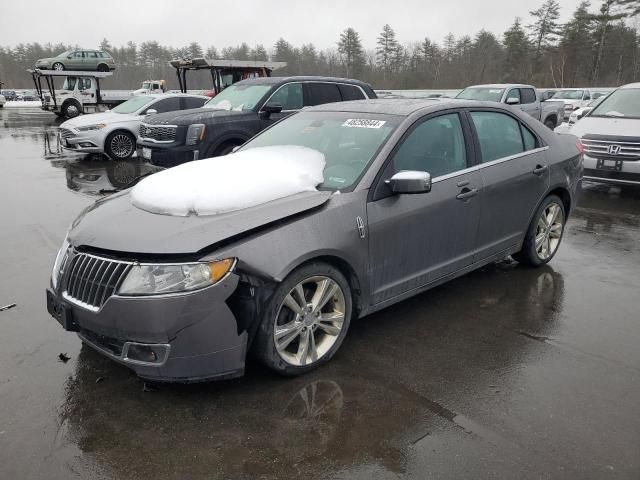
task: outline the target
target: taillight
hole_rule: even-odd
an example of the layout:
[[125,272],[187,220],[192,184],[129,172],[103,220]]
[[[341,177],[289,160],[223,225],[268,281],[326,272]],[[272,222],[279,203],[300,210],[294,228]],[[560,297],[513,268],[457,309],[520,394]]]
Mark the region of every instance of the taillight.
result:
[[585,151],[584,147],[581,141],[582,140],[577,140],[576,145],[576,146],[578,150],[581,155],[584,155]]

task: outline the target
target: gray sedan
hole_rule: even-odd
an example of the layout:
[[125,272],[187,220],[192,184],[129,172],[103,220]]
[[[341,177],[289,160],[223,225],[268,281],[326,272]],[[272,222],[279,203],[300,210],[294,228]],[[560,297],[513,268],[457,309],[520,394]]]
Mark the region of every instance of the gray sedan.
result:
[[[249,352],[280,374],[302,374],[330,360],[339,349],[352,321],[509,255],[523,263],[537,267],[550,261],[558,250],[582,174],[582,148],[575,136],[555,134],[525,114],[500,104],[449,100],[391,100],[347,102],[314,107],[286,118],[244,144],[242,150],[275,145],[298,145],[320,151],[325,156],[324,182],[314,191],[303,192],[242,210],[215,215],[177,217],[150,213],[132,205],[130,191],[121,192],[88,208],[74,222],[56,260],[47,297],[48,310],[68,331],[76,331],[84,342],[105,355],[132,368],[140,377],[162,381],[197,381],[241,375]],[[235,183],[251,172],[239,172]]]

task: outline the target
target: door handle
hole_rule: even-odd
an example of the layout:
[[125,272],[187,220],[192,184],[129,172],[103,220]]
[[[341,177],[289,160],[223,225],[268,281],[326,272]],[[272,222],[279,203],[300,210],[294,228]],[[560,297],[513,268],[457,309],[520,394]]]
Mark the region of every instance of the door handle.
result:
[[535,169],[534,169],[532,173],[536,175],[541,175],[545,172],[547,171],[548,167],[547,165],[537,165]]
[[462,200],[466,200],[477,195],[478,193],[478,189],[472,189],[464,188],[456,197],[456,199]]

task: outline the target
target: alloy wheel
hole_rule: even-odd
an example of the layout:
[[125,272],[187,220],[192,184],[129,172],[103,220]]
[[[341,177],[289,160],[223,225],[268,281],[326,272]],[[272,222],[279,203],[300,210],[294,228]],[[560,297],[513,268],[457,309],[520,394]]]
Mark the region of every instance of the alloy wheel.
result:
[[60,63],[56,63],[53,65],[53,69],[57,71],[62,71],[64,70],[64,66]]
[[343,290],[335,280],[325,276],[314,276],[299,282],[284,298],[278,310],[275,321],[273,338],[276,350],[281,358],[290,365],[299,366],[311,365],[323,357],[337,341],[343,328],[345,316],[345,299]]
[[537,255],[542,260],[547,260],[554,254],[558,247],[562,236],[564,225],[564,215],[561,206],[554,202],[548,204],[541,214],[536,228],[535,245]]
[[110,149],[114,156],[118,158],[126,158],[130,156],[133,152],[134,147],[133,142],[129,136],[125,134],[116,134],[111,140],[110,145]]

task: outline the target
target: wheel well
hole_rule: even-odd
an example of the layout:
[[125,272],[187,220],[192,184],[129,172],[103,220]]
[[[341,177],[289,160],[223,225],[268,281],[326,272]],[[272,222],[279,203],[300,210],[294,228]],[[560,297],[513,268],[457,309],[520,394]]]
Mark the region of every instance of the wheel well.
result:
[[315,262],[324,262],[336,268],[344,275],[348,282],[351,290],[353,305],[353,314],[352,318],[358,318],[359,314],[363,309],[362,300],[362,290],[360,280],[352,266],[348,262],[341,258],[331,255],[325,255],[312,258],[307,260],[298,267]]
[[556,195],[562,200],[566,215],[568,215],[572,206],[571,203],[571,197],[568,191],[565,188],[559,187],[549,192],[549,195]]
[[216,145],[211,153],[213,155],[214,155],[220,152],[226,148],[230,146],[238,146],[243,144],[247,140],[244,140],[240,138],[230,138]]
[[544,123],[545,123],[550,120],[552,120],[554,124],[557,122],[557,116],[555,114],[551,114],[545,118]]
[[108,134],[107,138],[109,138],[113,136],[114,134],[119,133],[125,133],[130,135],[134,137],[134,142],[136,136],[134,133],[129,130],[122,128],[114,130]]

